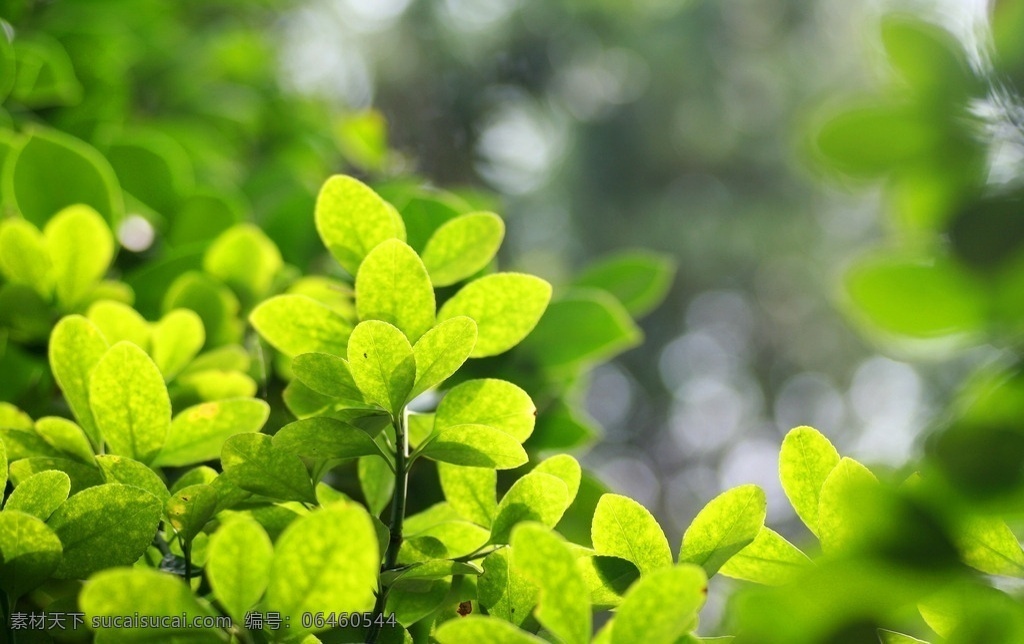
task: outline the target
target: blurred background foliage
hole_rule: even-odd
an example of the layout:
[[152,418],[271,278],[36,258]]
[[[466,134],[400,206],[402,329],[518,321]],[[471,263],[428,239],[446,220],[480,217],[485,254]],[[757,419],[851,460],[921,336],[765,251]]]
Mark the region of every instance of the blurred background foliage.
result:
[[[559,289],[554,313],[522,350],[483,365],[527,386],[543,411],[532,450],[574,449],[602,481],[651,508],[674,542],[703,503],[723,489],[752,481],[768,491],[768,523],[799,543],[807,540],[776,479],[779,443],[791,426],[814,425],[840,448],[898,482],[919,469],[928,483],[879,502],[893,523],[915,518],[883,539],[890,554],[978,513],[999,513],[1020,524],[1024,487],[1020,342],[1024,328],[1024,232],[1020,178],[1024,153],[1024,2],[859,3],[783,0],[452,0],[66,1],[0,0],[7,39],[0,38],[0,151],[4,152],[3,207],[42,228],[58,205],[83,198],[108,219],[121,241],[112,282],[97,285],[97,296],[131,302],[147,320],[176,305],[196,308],[207,326],[207,348],[243,343],[255,359],[249,375],[270,395],[280,395],[280,383],[260,369],[261,347],[239,322],[258,299],[286,288],[322,294],[324,283],[295,280],[305,272],[342,274],[320,253],[311,215],[318,186],[333,172],[363,175],[404,214],[414,248],[438,221],[473,209],[494,209],[508,221],[502,265],[548,277]],[[788,632],[750,641],[846,641],[919,600],[932,580],[908,576],[883,596],[876,591],[892,569],[870,546],[861,565],[834,564],[850,593],[850,611],[808,610],[821,626],[814,634],[789,632],[776,621],[796,610],[781,593],[738,602],[737,620],[753,633]],[[25,285],[7,283],[0,292],[0,395],[36,415],[50,404],[44,340],[62,304],[45,301]],[[235,278],[204,257],[220,234],[242,221],[256,222],[266,235],[253,242],[265,279]],[[1020,634],[1020,606],[980,599],[954,641],[1017,641],[974,636],[992,613]],[[702,620],[715,625],[731,585],[718,579]],[[587,327],[597,339],[561,356],[559,338]],[[437,481],[421,480],[417,487],[427,499]]]

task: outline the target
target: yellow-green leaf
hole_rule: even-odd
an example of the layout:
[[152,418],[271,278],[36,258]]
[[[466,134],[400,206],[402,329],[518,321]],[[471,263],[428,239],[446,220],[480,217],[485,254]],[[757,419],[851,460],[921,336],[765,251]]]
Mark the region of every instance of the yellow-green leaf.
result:
[[20,483],[8,498],[4,506],[4,512],[17,510],[33,516],[43,521],[47,520],[50,516],[68,497],[71,486],[70,477],[65,473],[53,470],[37,473]]
[[597,553],[623,558],[635,564],[643,576],[672,564],[671,550],[663,530],[648,510],[630,498],[614,494],[604,494],[599,500],[593,516],[591,532],[592,542]]
[[108,345],[101,332],[83,316],[73,315],[64,318],[55,326],[49,344],[49,364],[56,380],[75,417],[89,438],[94,447],[98,447],[102,442],[102,437],[93,415],[90,403],[89,384],[91,373],[108,349]]
[[217,599],[236,622],[241,623],[244,619],[245,613],[259,601],[267,587],[273,553],[273,546],[266,532],[258,522],[244,515],[240,515],[217,529],[209,541],[206,574]]
[[536,522],[548,528],[553,528],[561,518],[569,504],[568,492],[565,484],[560,478],[541,472],[532,472],[518,479],[505,494],[497,507],[491,531],[491,543],[508,543],[510,534],[516,525],[522,522]]
[[516,625],[521,625],[529,616],[538,599],[539,588],[525,577],[515,566],[510,554],[509,549],[505,548],[491,553],[482,561],[483,573],[477,581],[478,599],[487,609],[489,614]]
[[684,534],[679,555],[679,562],[696,564],[702,567],[708,576],[714,575],[724,563],[754,541],[764,525],[767,504],[766,495],[760,487],[748,484],[733,488],[719,495],[705,506],[697,515]]
[[490,468],[470,467],[438,462],[438,474],[443,492],[450,505],[463,517],[485,527],[490,526],[498,508],[495,493],[497,478],[496,470]]
[[175,309],[162,317],[152,328],[152,357],[166,380],[170,380],[180,373],[196,357],[206,340],[205,331],[202,320],[196,312],[186,309]]
[[89,400],[98,427],[111,452],[129,457],[149,464],[160,451],[166,441],[171,423],[171,405],[165,384],[158,368],[144,351],[130,342],[120,342],[109,349],[96,366],[89,383]]
[[278,350],[291,358],[301,353],[323,352],[335,355],[345,355],[345,348],[352,330],[350,323],[338,313],[317,301],[302,295],[280,295],[271,298],[258,305],[250,315],[250,321],[263,338]]
[[389,323],[376,320],[369,320],[360,323],[352,332],[348,345],[348,363],[353,379],[368,401],[377,404],[397,416],[407,401],[415,380],[415,361],[412,347],[403,332]]
[[167,440],[153,464],[163,466],[182,466],[216,459],[220,455],[224,441],[236,434],[257,432],[262,428],[270,413],[269,405],[261,400],[249,398],[234,398],[199,404],[184,410],[173,418]]
[[195,538],[214,514],[218,503],[218,495],[215,489],[209,485],[203,484],[196,484],[184,488],[172,494],[165,504],[164,508],[171,525],[177,534],[184,542],[189,543]]
[[426,444],[422,452],[423,456],[436,460],[461,465],[499,469],[509,469],[517,467],[529,461],[526,452],[515,438],[501,431],[485,425],[465,424],[447,427]]
[[612,621],[611,644],[631,644],[642,641],[652,644],[672,644],[696,626],[697,614],[704,603],[707,593],[707,576],[701,567],[690,564],[681,564],[658,570],[642,578],[628,590]]
[[150,345],[150,325],[142,316],[131,307],[119,302],[108,300],[103,300],[94,303],[90,306],[86,314],[87,319],[91,322],[100,330],[108,344],[112,345],[122,341],[129,341],[146,351]]
[[0,272],[8,282],[25,285],[32,288],[44,299],[49,299],[53,289],[52,264],[44,238],[40,230],[26,220],[18,218],[11,218],[0,223]]
[[840,456],[827,438],[812,427],[802,426],[791,430],[783,440],[779,458],[779,469],[782,486],[796,513],[814,534],[818,535],[818,523],[819,501],[823,483],[833,469],[840,462]]
[[502,431],[522,443],[532,434],[536,419],[536,407],[528,394],[516,385],[506,381],[494,379],[480,379],[465,382],[451,389],[442,400],[438,407],[435,418],[435,431],[439,432],[453,426],[466,424],[485,425]]
[[5,591],[10,597],[15,599],[47,580],[61,562],[62,547],[59,539],[49,527],[39,518],[14,509],[0,511],[0,591]]
[[381,454],[381,450],[367,433],[346,422],[324,417],[315,417],[294,422],[284,426],[273,436],[273,445],[286,452],[313,459],[342,460],[377,454]]
[[523,340],[538,323],[551,298],[551,287],[549,283],[535,276],[518,273],[497,273],[474,280],[461,289],[440,308],[437,318],[442,321],[458,316],[470,316],[478,325],[478,339],[471,356],[476,357],[492,356],[505,352]]
[[527,578],[540,588],[538,604],[534,614],[539,622],[560,641],[569,644],[582,644],[590,641],[592,626],[591,609],[588,592],[582,576],[575,563],[575,559],[562,538],[544,526],[533,523],[519,524],[513,531],[511,539],[513,562]]
[[74,311],[84,303],[90,293],[103,278],[113,258],[115,249],[113,236],[105,220],[92,208],[82,205],[72,205],[60,211],[46,225],[43,232],[51,259],[57,299],[65,311]]
[[258,227],[252,224],[239,224],[224,232],[216,239],[206,252],[203,259],[203,269],[233,289],[244,302],[253,303],[269,291],[275,277],[283,267],[283,261],[279,250],[272,240]]
[[433,635],[439,644],[462,644],[468,642],[486,642],[490,644],[542,644],[547,641],[522,630],[505,621],[494,617],[469,615],[460,619],[449,620],[440,625]]
[[379,320],[390,323],[402,331],[410,342],[414,342],[434,325],[436,306],[434,292],[422,262],[414,250],[399,239],[388,239],[371,250],[359,267],[355,282],[356,308],[360,320]]
[[497,252],[503,239],[505,230],[503,221],[497,215],[487,212],[477,212],[459,216],[444,223],[433,233],[423,250],[423,261],[429,273],[432,282],[436,287],[448,286],[473,275],[488,265]]
[[118,483],[135,487],[148,492],[158,499],[162,505],[166,503],[170,495],[164,482],[153,469],[138,461],[126,457],[108,454],[95,456],[95,461],[101,470],[106,483]]
[[725,576],[766,585],[782,585],[790,582],[802,571],[812,565],[812,561],[800,550],[780,535],[764,526],[751,543],[723,564],[719,572]]
[[414,397],[430,388],[441,384],[461,367],[469,357],[477,340],[476,324],[471,318],[460,316],[443,321],[422,335],[413,347],[413,351],[416,365],[416,377],[414,386],[410,396]]
[[224,442],[221,455],[224,474],[232,483],[245,490],[278,499],[316,503],[315,491],[305,466],[299,457],[273,446],[271,437],[266,434],[235,434]]
[[401,219],[372,189],[356,179],[345,175],[335,175],[328,179],[321,189],[316,202],[315,213],[316,228],[324,244],[337,261],[352,275],[356,275],[360,264],[370,251],[383,241],[394,238],[405,241],[405,229]]

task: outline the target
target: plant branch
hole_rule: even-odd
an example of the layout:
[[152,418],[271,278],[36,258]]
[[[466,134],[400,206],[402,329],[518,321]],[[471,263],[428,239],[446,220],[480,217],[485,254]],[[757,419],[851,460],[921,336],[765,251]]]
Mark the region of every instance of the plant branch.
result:
[[[397,564],[398,554],[403,541],[403,528],[408,480],[409,456],[409,445],[407,427],[408,411],[403,406],[394,422],[396,440],[395,459],[395,488],[391,506],[390,537],[381,572],[394,569]],[[389,588],[382,584],[377,593],[374,615],[383,616]],[[368,633],[367,640],[370,644],[375,643],[381,631],[380,620],[375,620]]]

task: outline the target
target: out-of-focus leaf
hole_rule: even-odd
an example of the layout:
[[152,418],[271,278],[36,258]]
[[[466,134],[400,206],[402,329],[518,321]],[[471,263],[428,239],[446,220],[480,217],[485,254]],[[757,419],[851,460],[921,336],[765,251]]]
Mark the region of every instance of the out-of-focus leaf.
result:
[[873,474],[863,465],[852,459],[844,457],[832,470],[822,485],[820,494],[818,520],[818,532],[823,550],[828,553],[841,551],[858,538],[855,519],[858,512],[857,499],[861,498],[864,488],[878,482]]
[[669,256],[645,250],[635,250],[621,253],[601,260],[585,269],[574,281],[574,286],[597,288],[605,290],[615,297],[633,317],[639,317],[648,313],[656,307],[666,296],[671,285],[676,266],[675,261]]
[[195,312],[185,309],[176,309],[163,316],[152,328],[152,357],[166,380],[170,380],[180,373],[196,356],[205,342],[206,338],[202,320]]
[[31,223],[21,218],[11,218],[0,223],[0,273],[10,283],[25,285],[33,289],[44,299],[48,299],[53,289],[52,264],[45,240],[41,232]]
[[113,345],[123,341],[129,341],[136,345],[144,351],[148,351],[150,344],[150,327],[148,322],[131,307],[122,303],[106,300],[92,303],[85,315],[101,332],[108,344]]
[[204,254],[203,267],[205,271],[231,287],[240,297],[242,301],[251,304],[268,292],[275,277],[283,267],[283,260],[277,247],[257,226],[250,224],[240,224],[222,233]]
[[[701,567],[690,564],[681,564],[670,568],[660,569],[641,579],[629,589],[618,609],[612,623],[611,640],[612,644],[625,644],[642,641],[654,644],[672,644],[695,627],[699,609],[703,606],[707,595],[707,576]],[[668,605],[672,605],[672,610],[663,610]]]
[[93,208],[82,205],[72,205],[57,212],[44,228],[43,232],[50,255],[57,299],[67,312],[76,311],[104,276],[114,255],[114,239],[106,222]]

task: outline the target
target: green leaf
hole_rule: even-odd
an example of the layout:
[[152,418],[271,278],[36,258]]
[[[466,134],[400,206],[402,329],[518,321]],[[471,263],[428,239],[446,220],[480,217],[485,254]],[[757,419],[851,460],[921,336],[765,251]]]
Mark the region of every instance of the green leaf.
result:
[[837,170],[852,176],[870,178],[877,177],[921,158],[931,152],[938,142],[935,125],[924,118],[914,106],[885,102],[877,102],[865,106],[854,108],[834,116],[821,127],[816,136],[816,144],[823,161]]
[[321,189],[316,202],[315,215],[316,229],[324,244],[337,261],[352,275],[356,275],[360,264],[370,251],[385,240],[392,239],[405,240],[405,229],[401,219],[386,202],[365,184],[349,176],[336,175],[328,179]]
[[471,317],[478,325],[478,340],[470,356],[479,358],[503,353],[523,340],[538,323],[551,298],[551,287],[549,283],[534,276],[518,273],[496,273],[472,281],[461,289],[443,305],[438,313],[438,322],[459,316]]
[[510,534],[516,525],[525,521],[538,522],[548,528],[553,528],[561,518],[569,504],[568,494],[565,483],[559,478],[540,472],[532,472],[518,479],[505,494],[498,505],[492,527],[491,536],[491,543],[508,543]]
[[445,548],[447,558],[456,558],[465,556],[475,552],[487,543],[490,532],[486,529],[469,522],[460,520],[450,520],[441,522],[423,529],[415,531],[409,530],[409,538],[427,538],[435,540]]
[[927,641],[918,639],[901,633],[885,629],[878,629],[878,633],[881,644],[929,644]]
[[379,405],[397,417],[407,401],[415,380],[416,365],[412,348],[408,340],[401,330],[386,322],[370,320],[360,323],[352,332],[348,345],[348,362],[352,377],[368,401]]
[[538,599],[540,589],[527,579],[514,564],[509,549],[502,549],[491,553],[483,560],[482,565],[484,571],[477,582],[478,596],[480,603],[487,608],[489,614],[520,626],[529,616]]
[[20,35],[13,43],[18,70],[12,90],[12,98],[22,105],[37,108],[74,105],[80,102],[82,98],[83,88],[76,78],[73,65],[67,51],[60,42],[39,33],[32,35]]
[[5,489],[8,478],[8,463],[6,447],[4,440],[0,437],[0,489]]
[[8,498],[4,507],[5,512],[15,510],[23,512],[44,521],[67,499],[71,486],[70,476],[62,472],[52,470],[38,473],[30,477],[19,484]]
[[271,437],[264,434],[249,433],[233,435],[224,442],[221,457],[224,473],[235,485],[251,492],[279,499],[316,503],[315,491],[305,466],[298,457],[273,446]]
[[482,574],[482,570],[474,564],[447,560],[434,560],[421,563],[416,563],[402,569],[381,573],[381,582],[389,585],[399,580],[405,582],[413,580],[432,580],[441,579],[455,575],[472,575],[477,576]]
[[277,246],[260,228],[252,224],[239,224],[222,233],[213,243],[206,252],[203,259],[203,269],[209,274],[231,287],[240,297],[243,302],[253,303],[269,291],[275,277],[283,267],[283,261]]
[[108,225],[96,211],[85,205],[72,205],[58,212],[46,225],[43,232],[51,259],[57,300],[66,311],[73,311],[82,306],[87,298],[104,276],[114,255],[114,239]]
[[258,432],[267,420],[270,412],[269,404],[261,400],[249,398],[235,398],[204,403],[185,409],[173,418],[167,440],[153,464],[163,466],[182,466],[216,459],[220,454],[225,440],[237,434]]
[[568,493],[567,502],[570,506],[575,499],[580,487],[582,476],[582,470],[577,460],[568,454],[560,454],[548,458],[537,465],[532,472],[549,474],[558,478],[566,485]]
[[705,506],[697,515],[684,534],[679,556],[679,563],[691,563],[701,566],[709,577],[714,575],[727,561],[754,541],[764,525],[767,501],[764,491],[758,486],[749,484],[733,488],[719,495]]
[[780,480],[787,497],[800,518],[813,534],[818,535],[818,523],[819,501],[823,483],[833,469],[840,462],[840,456],[828,439],[814,428],[804,426],[791,429],[782,442],[779,459]]
[[986,574],[1019,577],[1024,576],[1024,551],[1010,527],[1003,520],[993,517],[969,517],[962,522],[956,534],[956,540],[964,563]]
[[591,631],[591,610],[588,591],[572,554],[566,546],[564,540],[546,527],[531,523],[516,526],[511,539],[513,561],[526,577],[540,588],[538,607],[535,612],[538,622],[560,641],[569,644],[590,642]]
[[430,275],[431,282],[437,287],[447,286],[468,278],[487,266],[496,254],[504,237],[505,227],[500,217],[492,213],[484,212],[477,212],[459,216],[444,223],[436,230],[427,242],[422,254],[423,261]]
[[827,553],[837,552],[854,542],[858,536],[853,519],[861,512],[858,501],[863,490],[873,484],[877,484],[877,479],[865,466],[850,458],[844,456],[830,473],[822,485],[819,502],[818,527],[822,550]]
[[[117,226],[123,216],[124,206],[117,179],[107,160],[92,147],[69,135],[36,126],[10,151],[3,168],[3,187],[4,203],[12,209],[20,212],[35,225],[41,226],[61,209],[74,204],[83,204],[82,208],[93,209],[101,213],[111,227]],[[51,247],[51,254],[56,259],[56,250]]]
[[332,460],[354,459],[362,456],[381,455],[381,450],[367,433],[348,423],[325,417],[316,417],[294,422],[284,426],[273,436],[273,445],[280,450],[306,458]]
[[401,584],[389,592],[384,615],[394,613],[399,624],[410,626],[438,610],[452,591],[452,582],[448,578],[439,580],[413,580]]
[[102,471],[106,483],[117,483],[136,487],[150,493],[159,500],[162,506],[166,503],[170,496],[165,483],[154,471],[141,462],[126,457],[104,454],[95,457],[95,461]]
[[266,341],[287,356],[292,357],[304,353],[321,352],[337,355],[345,355],[345,350],[352,328],[349,322],[340,315],[323,304],[303,295],[279,295],[264,301],[255,308],[249,318],[251,323]]
[[237,623],[243,622],[245,613],[257,603],[263,595],[268,583],[273,552],[273,546],[265,530],[254,520],[248,517],[242,516],[227,522],[215,531],[209,542],[206,575],[219,602]]
[[35,474],[50,470],[60,470],[69,476],[71,481],[71,495],[74,495],[87,488],[104,483],[101,471],[98,468],[65,458],[45,457],[30,457],[10,462],[9,468],[10,479],[13,485],[17,486]]
[[865,258],[856,263],[845,275],[846,292],[856,308],[853,313],[876,328],[892,333],[917,338],[934,338],[952,334],[977,332],[984,326],[987,314],[984,290],[965,270],[946,259],[930,257],[924,258],[882,256]]
[[704,603],[707,593],[707,576],[702,568],[689,564],[681,564],[676,566],[658,570],[642,578],[627,592],[614,617],[611,635],[611,644],[631,644],[635,642],[648,642],[652,644],[672,644],[696,626],[697,614]]
[[47,580],[61,562],[62,550],[61,542],[51,529],[39,518],[12,508],[0,512],[0,590],[5,591],[13,600]]
[[[200,316],[206,335],[206,346],[215,347],[225,344],[238,342],[242,334],[241,321],[237,319],[240,307],[239,301],[230,289],[201,272],[191,271],[179,275],[167,290],[162,302],[162,310],[168,312],[177,309],[190,309]],[[259,327],[254,321],[258,331]]]
[[94,453],[84,432],[80,427],[71,421],[57,417],[44,417],[35,422],[36,433],[49,445],[60,452],[88,465],[93,465]]
[[196,598],[190,588],[178,577],[149,568],[118,568],[100,572],[86,582],[79,597],[79,604],[88,624],[101,617],[123,617],[135,614],[157,617],[161,616],[176,617],[185,623],[179,626],[162,626],[158,628],[127,627],[105,629],[97,633],[97,640],[109,642],[187,642],[191,644],[212,644],[222,641],[223,631],[210,627],[193,627],[193,620],[201,616],[217,615],[206,603]]
[[620,253],[601,260],[585,269],[574,281],[574,286],[597,288],[605,290],[618,300],[632,316],[639,317],[649,313],[665,298],[671,285],[677,264],[671,256],[646,250],[634,250]]
[[189,470],[180,476],[171,486],[170,491],[172,493],[176,492],[185,487],[198,484],[210,484],[216,479],[218,474],[216,470],[208,466],[198,466]]
[[40,230],[26,220],[18,218],[11,218],[0,223],[0,273],[8,282],[28,286],[35,290],[42,298],[49,299],[53,289],[52,264],[44,238]]
[[380,320],[396,326],[404,333],[410,342],[414,342],[434,325],[436,306],[434,292],[422,262],[413,249],[399,239],[388,239],[371,250],[360,266],[355,280],[356,308],[360,320]]
[[801,551],[780,535],[764,526],[751,543],[722,565],[719,572],[725,576],[766,585],[782,585],[790,582],[803,570],[812,565],[811,560]]
[[476,467],[469,467],[438,462],[437,466],[440,482],[444,495],[451,507],[463,517],[482,526],[489,527],[496,513],[497,505],[495,494],[497,475],[495,469]]
[[580,364],[606,360],[613,356],[639,344],[642,339],[642,333],[623,306],[609,294],[603,291],[593,289],[572,291],[552,302],[535,328],[523,345],[524,349],[529,350],[539,364],[550,369],[574,367]]
[[164,508],[171,525],[180,539],[187,543],[191,543],[215,513],[218,502],[218,494],[214,488],[205,484],[197,484],[189,486],[174,493],[166,502]]
[[440,625],[434,634],[434,638],[441,644],[462,644],[466,642],[487,642],[491,644],[541,644],[546,641],[495,617],[469,615],[460,619],[449,620]]
[[190,364],[199,352],[206,341],[206,336],[202,319],[193,311],[186,309],[175,309],[162,317],[152,328],[152,358],[167,381],[171,380]]
[[82,316],[73,315],[61,319],[54,328],[48,348],[50,366],[56,380],[75,417],[89,438],[94,447],[98,447],[102,442],[102,437],[94,419],[90,403],[89,384],[91,373],[108,349],[108,345],[99,329]]
[[632,561],[644,575],[672,565],[672,554],[665,534],[651,513],[634,500],[615,494],[604,494],[599,500],[593,518],[591,533],[592,542],[597,553],[615,556]]
[[357,471],[360,487],[369,510],[375,516],[379,515],[385,508],[391,500],[394,490],[395,476],[385,460],[379,456],[365,456],[358,460]]
[[440,432],[453,426],[471,424],[488,426],[502,431],[521,443],[529,437],[533,430],[536,419],[536,407],[528,394],[517,386],[506,381],[493,379],[480,379],[465,382],[450,390],[438,406],[435,418],[435,431]]
[[142,555],[150,544],[158,526],[162,512],[161,504],[153,495],[138,488],[116,484],[105,484],[86,489],[72,496],[54,512],[47,523],[60,539],[63,545],[64,556],[54,576],[61,579],[82,579],[99,570],[117,565],[130,565]]
[[487,467],[497,469],[511,469],[528,462],[528,455],[516,439],[504,432],[485,425],[464,424],[445,428],[426,444],[421,453],[425,457],[444,462],[475,467]]
[[640,572],[634,564],[622,558],[602,555],[588,555],[578,557],[576,561],[590,593],[590,601],[597,608],[613,608],[621,604],[623,596],[632,584],[640,578]]
[[171,423],[171,405],[163,378],[158,368],[143,350],[130,342],[120,342],[109,349],[92,372],[89,387],[89,400],[98,428],[112,452],[149,464],[159,452],[167,439]]
[[316,392],[329,397],[358,402],[363,402],[363,397],[351,374],[347,361],[340,357],[325,353],[304,353],[294,357],[291,363],[291,367],[295,377],[306,386]]
[[370,517],[363,508],[355,504],[335,504],[318,510],[293,522],[277,540],[271,567],[265,603],[268,610],[276,611],[291,620],[293,637],[301,630],[300,621],[303,612],[359,612],[372,610],[381,559],[376,534]]
[[477,331],[475,322],[468,317],[460,316],[443,321],[420,337],[413,347],[413,351],[416,365],[416,378],[410,397],[414,397],[425,391],[442,383],[459,369],[469,357],[477,340]]
[[972,85],[977,85],[963,47],[954,35],[942,28],[915,18],[891,14],[884,17],[882,23],[882,40],[891,63],[915,91],[924,94],[941,94],[954,93],[956,98],[965,98]]
[[92,303],[86,314],[87,319],[91,322],[100,330],[108,344],[113,345],[122,341],[129,341],[146,351],[150,345],[150,325],[142,316],[131,307],[123,303],[107,300]]

